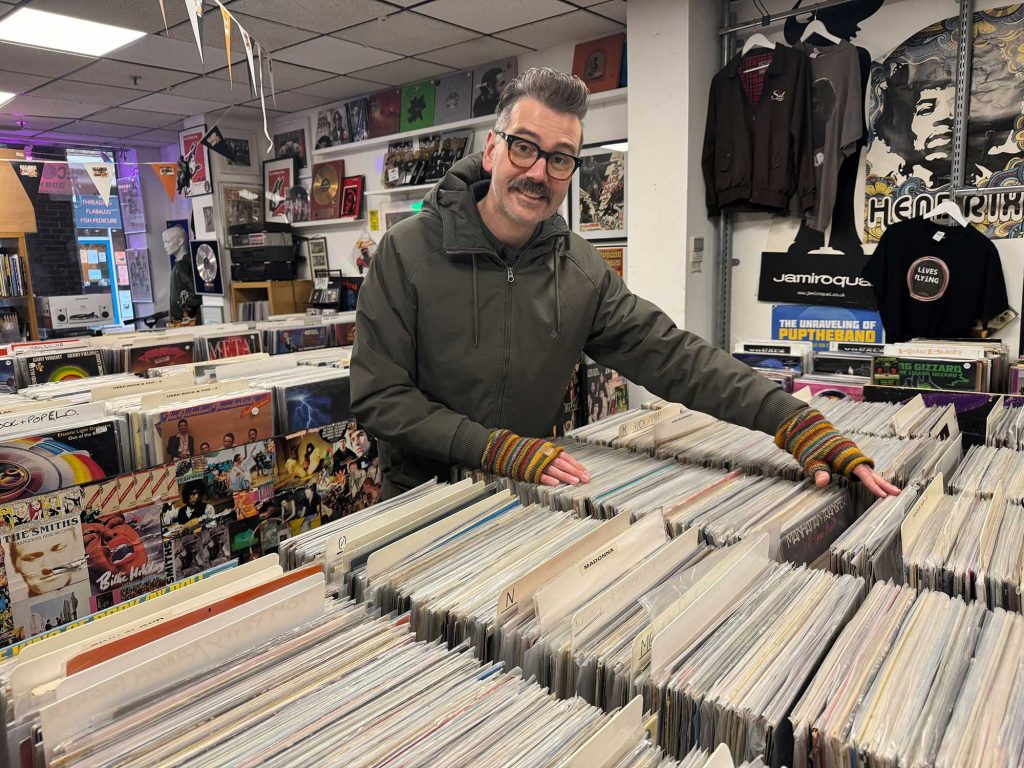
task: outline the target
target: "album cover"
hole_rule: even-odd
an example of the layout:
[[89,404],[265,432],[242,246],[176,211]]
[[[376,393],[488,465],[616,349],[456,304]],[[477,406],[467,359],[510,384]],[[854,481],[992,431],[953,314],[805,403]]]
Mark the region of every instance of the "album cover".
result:
[[72,350],[23,356],[28,374],[28,384],[32,385],[67,381],[106,374],[101,350]]
[[144,375],[151,368],[183,364],[195,362],[195,344],[192,340],[169,343],[165,343],[148,346],[133,346],[125,349],[124,353],[127,357],[127,363],[125,367],[128,372]]
[[342,279],[342,294],[340,298],[340,311],[355,311],[359,294],[364,278],[361,276],[344,276]]
[[91,591],[91,610],[95,611],[118,604],[133,597],[144,585],[147,592],[164,586],[166,582],[163,552],[160,505],[151,505],[132,511],[104,515],[82,525],[85,554],[87,558]]
[[[313,485],[318,495],[324,523],[378,502],[381,478],[377,445],[353,419],[319,429],[293,434],[285,438],[283,451],[278,454],[278,469],[277,488],[286,489]],[[301,516],[301,507],[312,503],[309,493],[304,500],[300,497],[297,501],[296,516]]]
[[118,474],[123,471],[115,419],[106,419],[96,424],[53,430],[44,434],[15,438],[0,439],[0,476],[3,480],[0,490],[0,504],[104,479]]
[[354,345],[356,322],[338,322],[331,325],[334,341],[334,346],[339,347],[348,347]]
[[257,529],[262,524],[258,516],[253,517],[243,518],[228,523],[228,527],[231,556],[240,558],[243,562],[248,558],[257,556],[261,553],[259,533]]
[[979,389],[979,379],[981,367],[977,362],[960,360],[945,360],[934,358],[905,358],[885,356],[874,357],[872,385],[963,391],[975,391]]
[[176,581],[196,574],[226,562],[231,559],[228,524],[222,524],[196,533],[188,534],[172,540],[169,567],[169,578]]
[[581,370],[586,371],[583,392],[583,405],[586,415],[586,423],[593,423],[608,416],[623,412],[629,408],[627,380],[616,371],[589,360]]
[[223,281],[218,249],[218,243],[214,241],[204,242],[190,241],[191,265],[196,294],[223,295]]
[[590,93],[612,90],[619,87],[621,68],[626,37],[625,32],[607,37],[576,45],[573,60],[572,74],[580,78],[586,85]]
[[180,445],[193,445],[200,449],[205,443],[213,450],[227,450],[246,443],[271,438],[274,433],[272,394],[265,390],[254,391],[225,396],[218,400],[158,412],[155,417],[153,441],[158,463],[174,459],[180,452]]
[[[17,618],[17,605],[33,598],[52,594],[72,585],[83,582],[88,590],[88,573],[83,543],[80,515],[74,514],[43,520],[0,532],[6,575],[12,601],[15,605]],[[88,614],[88,595],[85,607]]]
[[330,329],[326,326],[312,326],[308,327],[274,330],[270,330],[271,340],[268,351],[272,354],[282,354],[302,351],[322,349],[331,346]]
[[518,75],[518,57],[510,58],[494,62],[475,68],[473,72],[472,113],[473,117],[485,116],[494,113],[501,93],[505,86]]
[[793,371],[799,375],[804,373],[804,362],[803,357],[795,355],[736,352],[731,355],[738,360],[753,368],[761,368]]
[[341,189],[344,176],[344,160],[315,163],[313,168],[311,192],[311,220],[322,220],[339,218],[340,209]]
[[0,394],[13,394],[17,392],[15,369],[15,360],[11,357],[0,357]]
[[[276,446],[274,440],[268,438],[207,454],[203,460],[203,472],[200,478],[206,485],[206,498],[209,503],[216,504],[229,500],[237,502],[236,494],[252,491],[265,484],[273,482],[276,465]],[[250,433],[243,438],[238,438],[240,443],[247,441]]]
[[395,88],[381,91],[368,96],[368,135],[370,139],[397,133],[400,129],[401,95],[399,89]]
[[245,333],[231,333],[220,336],[204,337],[206,348],[206,360],[216,360],[262,352],[261,338],[259,332],[249,332]]
[[10,529],[29,523],[34,523],[50,518],[82,514],[85,495],[81,486],[73,486],[66,489],[45,493],[0,504],[0,526]]
[[435,88],[434,124],[438,125],[471,118],[472,98],[471,100],[473,74],[470,70],[445,77],[438,81]]
[[867,356],[847,355],[837,353],[833,354],[820,354],[814,356],[814,374],[838,374],[870,377],[872,373],[872,358]]
[[369,138],[368,129],[368,122],[369,106],[367,97],[363,97],[349,101],[344,105],[347,112],[351,138],[351,141],[362,141]]
[[432,79],[405,85],[401,89],[401,104],[400,127],[401,132],[423,129],[434,125],[435,95],[435,83]]
[[295,158],[299,169],[305,168],[307,164],[306,151],[306,132],[304,128],[300,128],[273,135],[273,148],[275,158],[279,159],[293,157]]
[[349,116],[344,104],[339,106],[323,109],[318,111],[315,145],[317,149],[348,143],[352,139],[349,124]]
[[863,400],[863,384],[850,384],[822,381],[815,379],[796,378],[793,383],[794,390],[798,391],[807,386],[813,396],[820,396],[832,399],[850,399],[859,401]]
[[346,177],[343,184],[340,214],[340,218],[351,219],[357,219],[361,217],[365,176],[355,176],[353,177]]
[[350,398],[350,382],[348,376],[340,376],[335,378],[281,386],[285,407],[284,432],[289,434],[303,430],[311,429],[344,421],[351,417]]

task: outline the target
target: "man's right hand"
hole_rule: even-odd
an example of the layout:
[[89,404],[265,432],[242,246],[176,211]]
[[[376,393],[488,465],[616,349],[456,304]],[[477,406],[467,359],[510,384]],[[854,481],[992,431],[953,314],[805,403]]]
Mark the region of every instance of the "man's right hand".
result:
[[567,452],[562,451],[554,461],[547,466],[541,478],[541,483],[546,485],[553,486],[563,483],[573,485],[589,482],[590,474],[580,462]]

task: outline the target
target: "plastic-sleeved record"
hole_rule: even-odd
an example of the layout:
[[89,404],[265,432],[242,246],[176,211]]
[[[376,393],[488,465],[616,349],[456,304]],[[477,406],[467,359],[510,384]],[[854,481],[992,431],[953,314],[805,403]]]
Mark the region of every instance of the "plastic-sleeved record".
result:
[[333,204],[339,194],[340,182],[337,169],[330,165],[318,166],[312,187],[314,199],[318,205],[329,206]]
[[3,444],[0,448],[0,504],[63,487],[64,481],[58,468],[44,456],[34,452],[30,449]]
[[209,245],[203,244],[197,250],[195,255],[196,265],[196,269],[202,280],[209,283],[215,281],[218,273],[218,263],[217,256]]

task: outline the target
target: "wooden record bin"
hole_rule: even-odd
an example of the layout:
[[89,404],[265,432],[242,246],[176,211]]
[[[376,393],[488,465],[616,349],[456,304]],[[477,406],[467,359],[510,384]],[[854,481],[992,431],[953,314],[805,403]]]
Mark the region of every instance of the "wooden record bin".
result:
[[24,274],[24,293],[17,295],[3,295],[0,291],[0,314],[12,312],[18,315],[19,321],[27,324],[29,339],[36,340],[40,337],[36,313],[34,292],[32,287],[31,274],[26,239],[24,233],[14,233],[0,232],[0,252],[16,253],[20,255]]
[[239,304],[248,302],[269,301],[269,315],[291,314],[305,311],[313,285],[313,280],[282,280],[278,281],[231,282],[232,318],[239,319]]

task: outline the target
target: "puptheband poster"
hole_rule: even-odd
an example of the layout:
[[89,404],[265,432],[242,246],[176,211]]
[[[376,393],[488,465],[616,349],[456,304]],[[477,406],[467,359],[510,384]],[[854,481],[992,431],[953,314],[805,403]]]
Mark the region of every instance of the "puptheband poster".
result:
[[[923,215],[949,196],[953,148],[956,48],[960,32],[959,17],[951,17],[927,27],[898,46],[884,61],[872,63],[868,97],[868,139],[865,216],[866,241],[877,241],[889,224]],[[970,95],[965,185],[982,188],[1024,184],[1024,89],[1020,88],[1024,71],[1024,4],[1013,4],[974,13],[972,85]],[[1024,236],[1024,195],[1020,192],[968,197],[964,209],[971,223],[990,238],[1007,238]]]

